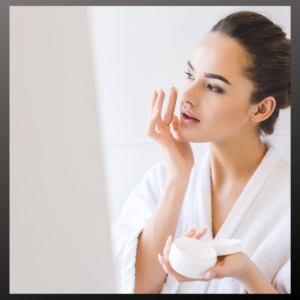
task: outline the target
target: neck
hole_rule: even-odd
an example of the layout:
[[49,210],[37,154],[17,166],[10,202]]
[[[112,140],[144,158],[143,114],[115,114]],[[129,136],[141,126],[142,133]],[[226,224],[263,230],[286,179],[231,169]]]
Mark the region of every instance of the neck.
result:
[[234,137],[224,140],[210,142],[209,146],[210,150],[210,160],[212,175],[212,180],[217,186],[227,183],[235,182],[238,180],[248,180],[253,174],[261,162],[267,150],[265,146],[258,135],[251,137]]

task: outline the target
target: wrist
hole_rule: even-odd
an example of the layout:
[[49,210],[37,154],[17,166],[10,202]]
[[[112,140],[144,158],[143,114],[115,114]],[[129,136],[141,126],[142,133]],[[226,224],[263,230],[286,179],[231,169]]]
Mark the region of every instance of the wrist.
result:
[[245,266],[245,267],[241,273],[236,278],[243,286],[245,289],[249,294],[270,293],[278,293],[277,291],[271,284],[267,279],[261,272],[250,258],[249,259],[249,260]]
[[255,266],[251,259],[247,256],[248,258],[246,262],[245,261],[245,265],[241,272],[234,278],[236,279],[242,283],[242,284],[245,283],[254,275],[255,271]]
[[182,176],[183,175],[179,175],[171,174],[173,175],[168,175],[167,178],[166,183],[171,184],[183,186],[181,185],[188,185],[190,179],[190,175],[186,175]]
[[165,193],[174,200],[175,199],[183,199],[188,187],[189,182],[189,178],[183,178],[172,176],[168,176],[165,183],[164,188],[164,193]]
[[179,170],[178,170],[167,168],[167,177],[170,181],[179,182],[177,183],[183,182],[181,183],[187,182],[189,181],[191,173],[191,170],[188,168],[182,168]]

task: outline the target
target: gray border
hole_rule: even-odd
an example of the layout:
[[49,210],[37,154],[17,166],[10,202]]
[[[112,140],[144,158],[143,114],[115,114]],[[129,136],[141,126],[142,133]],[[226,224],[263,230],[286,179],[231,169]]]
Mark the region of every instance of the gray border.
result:
[[[291,6],[291,10],[292,30],[296,29],[296,34],[291,37],[294,53],[300,53],[299,48],[299,35],[296,28],[300,28],[299,19],[299,12],[300,0],[254,0],[250,1],[240,0],[187,0],[183,1],[175,0],[171,1],[165,0],[138,1],[136,0],[118,1],[113,0],[99,1],[70,0],[32,1],[14,1],[0,0],[0,17],[1,55],[0,59],[1,73],[0,87],[1,92],[0,111],[0,134],[1,138],[0,149],[0,167],[1,215],[1,259],[2,257],[1,269],[3,273],[1,284],[9,295],[9,255],[9,6],[97,6],[101,5],[114,6],[212,6],[242,6]],[[298,55],[294,54],[292,57],[292,93],[297,96],[299,93],[300,84],[295,81],[299,78],[299,59]],[[295,99],[292,103],[292,118],[291,124],[293,129],[300,128],[300,118],[297,118],[296,114],[299,110],[300,102]],[[295,153],[300,153],[297,130],[291,130],[291,135],[294,135],[292,148]],[[293,162],[294,170],[299,169],[299,159],[295,155]],[[295,191],[297,177],[295,170],[292,179],[292,183]],[[295,203],[294,203],[294,211],[298,211]],[[8,246],[4,248],[4,244]]]

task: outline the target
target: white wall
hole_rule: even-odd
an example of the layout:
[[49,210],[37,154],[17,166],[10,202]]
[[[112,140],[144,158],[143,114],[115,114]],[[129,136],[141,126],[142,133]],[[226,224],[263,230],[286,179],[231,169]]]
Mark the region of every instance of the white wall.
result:
[[88,25],[87,7],[26,6],[22,7],[12,6],[10,10],[10,282],[9,293],[103,293],[116,291],[114,278],[103,170],[95,92]]
[[[135,188],[149,168],[162,159],[155,143],[145,135],[148,120],[149,106],[152,90],[162,88],[166,93],[166,99],[168,99],[169,87],[172,82],[181,93],[181,85],[186,77],[186,63],[199,42],[221,18],[233,12],[241,10],[251,10],[264,14],[282,27],[290,38],[290,7],[254,6],[219,7],[197,6],[160,7],[150,6],[140,6],[116,7],[102,6],[89,8],[90,26],[92,37],[95,74],[98,100],[98,111],[101,118],[101,128],[103,139],[103,145],[111,222],[116,221],[129,194]],[[275,133],[269,138],[275,145],[284,159],[290,163],[290,108],[280,115]],[[202,156],[208,147],[208,143],[200,144],[191,143],[196,157]],[[180,102],[176,106],[175,113],[179,115]]]

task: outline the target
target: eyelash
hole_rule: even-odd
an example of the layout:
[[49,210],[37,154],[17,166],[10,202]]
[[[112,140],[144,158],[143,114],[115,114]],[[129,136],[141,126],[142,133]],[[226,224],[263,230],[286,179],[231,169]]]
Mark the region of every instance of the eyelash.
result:
[[[209,86],[213,88],[208,88],[212,91],[218,93],[223,93],[223,90],[219,88],[217,88],[214,86],[210,84],[208,84],[207,87],[209,87]],[[190,78],[191,76],[192,75],[188,72],[184,72],[188,75],[188,79],[192,79]]]

